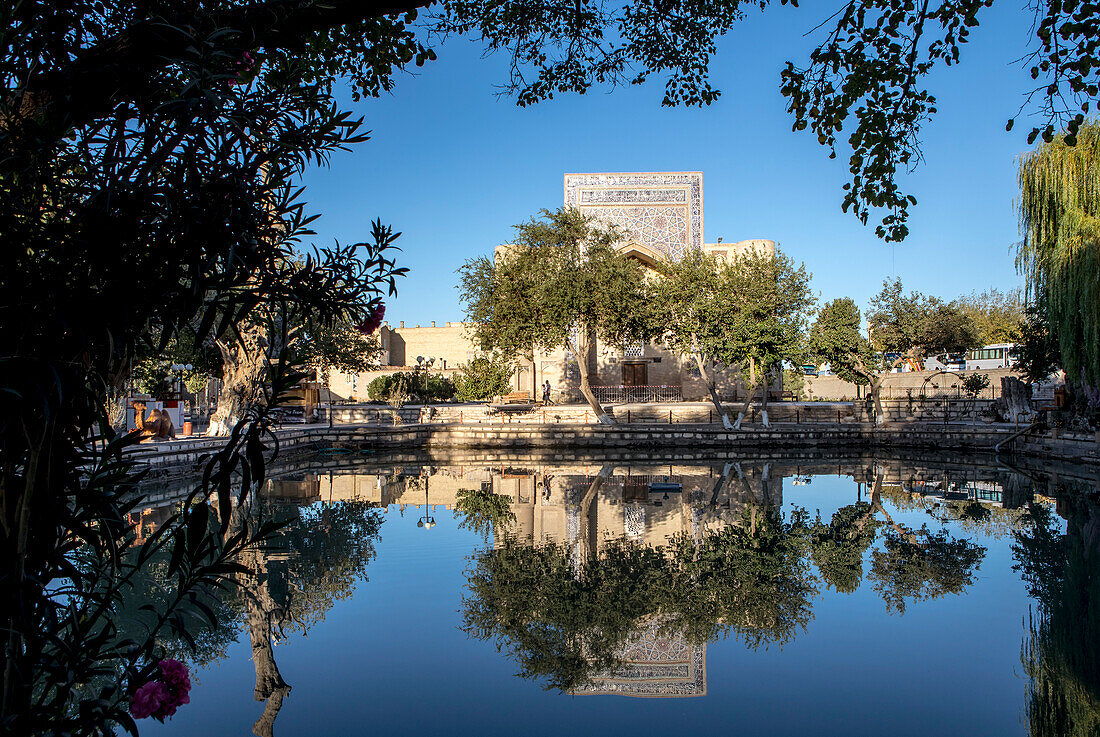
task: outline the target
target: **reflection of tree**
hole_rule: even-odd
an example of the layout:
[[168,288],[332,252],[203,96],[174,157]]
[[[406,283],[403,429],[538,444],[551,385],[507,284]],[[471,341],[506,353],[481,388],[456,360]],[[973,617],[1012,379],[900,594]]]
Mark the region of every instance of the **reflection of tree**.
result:
[[[224,590],[199,592],[196,605],[210,609],[219,625],[215,627],[188,627],[193,643],[167,637],[158,642],[166,656],[203,667],[225,656],[228,645],[238,638],[237,622],[243,621],[247,626],[256,673],[255,698],[265,702],[264,712],[252,728],[257,736],[268,737],[273,734],[273,723],[290,688],[281,675],[272,646],[289,631],[305,630],[322,619],[335,602],[349,596],[374,555],[374,544],[382,522],[379,512],[364,501],[343,501],[328,505],[301,506],[291,503],[252,498],[234,511],[228,535],[263,522],[275,522],[282,526],[262,544],[246,549],[237,559],[244,569],[234,575],[238,586]],[[132,631],[136,639],[148,631],[154,615],[142,605],[162,601],[170,592],[167,553],[159,555],[151,565],[143,566],[120,606],[117,621],[121,633]],[[217,523],[211,514],[211,532]]]
[[751,504],[743,510],[741,524],[727,526],[704,536],[698,544],[684,534],[670,541],[668,598],[664,604],[674,626],[682,630],[689,641],[698,643],[733,634],[753,648],[771,643],[784,644],[803,629],[812,617],[811,598],[817,593],[806,554],[809,531],[805,511],[796,509],[786,521],[775,507]]
[[889,528],[885,531],[882,550],[873,551],[869,578],[886,603],[888,610],[904,614],[907,600],[922,601],[960,592],[973,581],[973,573],[985,555],[985,548],[964,539],[952,539],[946,531],[932,532],[924,525],[920,530],[914,531],[905,528],[903,533]]
[[468,574],[468,595],[464,597],[463,630],[476,638],[493,641],[518,661],[521,677],[546,680],[547,687],[568,691],[586,682],[593,673],[614,669],[618,662],[617,654],[639,619],[656,610],[665,587],[665,562],[659,550],[616,541],[606,546],[599,556],[586,556],[576,565],[566,546],[553,543],[531,545],[506,537],[498,547],[478,553]]
[[1096,506],[1079,500],[1084,497],[1068,497],[1069,518],[1067,534],[1062,535],[1048,507],[1031,505],[1030,516],[1034,523],[1030,529],[1017,533],[1013,551],[1016,562],[1015,569],[1021,572],[1031,594],[1038,601],[1038,614],[1030,620],[1022,652],[1022,662],[1029,677],[1027,713],[1032,737],[1075,737],[1100,733],[1100,618],[1100,575],[1097,571],[1099,553],[1097,536],[1100,520]]
[[[209,610],[218,625],[212,627],[207,620],[195,620],[189,624],[184,635],[175,628],[163,628],[157,643],[165,657],[203,667],[224,657],[230,644],[238,639],[235,623],[240,617],[241,601],[235,590],[220,591],[200,587],[194,593],[197,608]],[[153,555],[146,564],[134,567],[130,585],[120,588],[121,597],[113,623],[118,629],[119,640],[130,639],[137,642],[144,641],[152,631],[157,621],[157,612],[165,611],[176,584],[175,575],[169,575],[171,550],[163,549]],[[141,552],[140,546],[135,546],[122,553],[133,561]],[[209,532],[215,534],[218,522],[213,512],[208,516]],[[159,516],[161,523],[170,517],[170,513],[164,513],[162,507],[147,516]]]
[[922,601],[960,592],[973,581],[973,573],[983,560],[986,549],[965,539],[954,539],[945,531],[931,532],[925,524],[918,531],[895,522],[881,501],[883,475],[879,472],[874,481],[871,506],[875,512],[882,514],[886,523],[882,549],[872,551],[872,564],[869,578],[886,603],[888,610],[904,614],[907,600]]
[[487,539],[494,529],[501,529],[508,526],[515,521],[515,515],[511,509],[511,501],[507,496],[495,493],[489,488],[478,488],[476,489],[459,489],[456,495],[455,512],[462,517],[459,523],[459,529],[469,529]]
[[261,499],[240,510],[250,524],[260,520],[273,521],[283,526],[264,545],[245,552],[241,561],[250,571],[239,578],[245,601],[245,609],[256,674],[255,700],[265,702],[264,711],[252,728],[258,737],[271,737],[275,718],[291,688],[284,680],[275,661],[273,646],[276,639],[284,636],[287,629],[306,630],[325,616],[334,603],[350,595],[366,566],[374,556],[374,542],[381,524],[380,514],[365,501],[342,501],[322,506],[304,506]]
[[620,663],[620,651],[638,626],[658,619],[664,628],[682,632],[689,641],[697,643],[734,633],[752,647],[789,641],[812,618],[811,598],[816,592],[806,556],[806,513],[797,511],[785,522],[776,510],[753,505],[745,510],[743,524],[707,534],[698,543],[685,533],[673,538],[668,547],[640,545],[623,540],[611,541],[596,553],[586,547],[579,555],[556,543],[533,544],[506,538],[496,549],[482,551],[474,557],[464,604],[464,630],[471,636],[495,642],[519,663],[521,677],[545,680],[547,687],[570,691],[587,682],[594,674],[613,672]]
[[863,568],[863,556],[875,540],[878,524],[873,515],[875,510],[865,501],[839,508],[827,525],[818,519],[812,530],[812,558],[825,582],[839,593],[851,593],[857,590],[862,578]]

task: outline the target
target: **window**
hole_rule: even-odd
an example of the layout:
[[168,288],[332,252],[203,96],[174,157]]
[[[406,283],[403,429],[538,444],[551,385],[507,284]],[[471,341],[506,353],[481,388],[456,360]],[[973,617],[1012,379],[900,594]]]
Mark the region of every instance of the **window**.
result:
[[644,344],[640,341],[624,343],[622,350],[624,358],[642,358],[644,355]]

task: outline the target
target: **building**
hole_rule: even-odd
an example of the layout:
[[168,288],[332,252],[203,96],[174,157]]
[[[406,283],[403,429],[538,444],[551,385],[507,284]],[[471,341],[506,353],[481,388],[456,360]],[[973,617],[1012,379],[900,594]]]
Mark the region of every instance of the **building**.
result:
[[[628,234],[620,250],[652,270],[660,260],[677,259],[689,249],[696,248],[725,260],[754,249],[773,255],[777,246],[772,240],[759,239],[725,242],[720,238],[709,244],[704,237],[703,173],[699,172],[643,172],[635,173],[585,173],[564,175],[564,205],[576,207],[605,223],[617,225]],[[707,389],[691,359],[654,344],[609,345],[598,340],[586,358],[597,397],[605,401],[661,399],[709,400]],[[514,389],[538,395],[537,389],[544,381],[565,394],[579,399],[579,371],[575,358],[560,349],[546,353],[536,353],[532,361],[522,361],[514,381]],[[744,396],[744,387],[734,371],[715,371],[719,394],[728,400]]]
[[[563,205],[573,206],[603,222],[620,226],[628,235],[620,250],[650,269],[662,260],[679,258],[687,249],[697,248],[726,260],[751,250],[775,254],[776,242],[763,239],[707,243],[704,237],[703,173],[699,172],[638,172],[634,173],[572,173],[563,175]],[[597,341],[587,359],[594,390],[602,401],[663,399],[709,400],[707,389],[692,361],[657,344],[610,345]],[[333,373],[329,382],[337,399],[365,399],[369,382],[381,374],[412,370],[419,365],[416,358],[434,359],[429,370],[452,375],[478,352],[462,322],[447,322],[438,328],[434,322],[429,326],[384,325],[380,332],[384,354],[380,370],[353,375]],[[548,380],[558,400],[579,401],[579,369],[575,357],[560,349],[548,352],[536,352],[532,358],[520,360],[512,382],[513,391],[528,393],[533,399],[542,395],[538,388]],[[715,371],[719,394],[726,399],[744,398],[744,387],[734,371]],[[497,254],[508,247],[500,245]]]

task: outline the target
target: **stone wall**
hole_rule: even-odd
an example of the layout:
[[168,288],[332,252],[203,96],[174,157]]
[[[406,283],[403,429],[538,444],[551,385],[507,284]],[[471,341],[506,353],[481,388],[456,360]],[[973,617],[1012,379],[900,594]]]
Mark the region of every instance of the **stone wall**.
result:
[[[961,378],[971,374],[986,374],[990,380],[990,387],[980,394],[980,398],[995,399],[1000,395],[1000,379],[1005,376],[1019,376],[1019,373],[1011,369],[1001,368],[958,372],[958,380],[953,376],[941,374],[933,378],[927,386],[924,381],[937,372],[929,371],[890,373],[883,382],[882,398],[892,398],[905,399],[910,392],[915,397],[919,397],[923,386],[927,396],[950,394],[962,398]],[[818,376],[805,376],[806,388],[804,392],[807,398],[848,401],[857,398],[857,385],[844,381],[834,375],[822,375]],[[865,395],[868,387],[861,387],[859,396]]]
[[[400,427],[352,426],[329,428],[317,425],[277,430],[281,458],[312,457],[318,452],[344,448],[346,452],[394,450],[410,452],[412,458],[425,451],[433,454],[481,448],[516,452],[518,456],[545,457],[564,461],[597,451],[614,451],[619,457],[643,460],[672,451],[685,458],[700,458],[742,450],[773,453],[782,448],[798,453],[808,449],[842,452],[850,448],[862,453],[875,448],[929,451],[992,453],[993,446],[1007,440],[1016,430],[1010,425],[987,426],[967,424],[920,423],[880,426],[850,421],[837,423],[818,422],[765,428],[755,425],[738,432],[706,424],[638,424],[611,426],[577,423],[552,425],[508,424],[419,424]],[[224,438],[204,438],[172,442],[144,444],[128,449],[127,457],[150,469],[152,479],[197,475],[208,456],[223,446]],[[1007,445],[1000,455],[1017,454],[1093,465],[1100,464],[1100,435],[1067,433],[1060,435],[1026,436]],[[340,461],[337,456],[307,461],[321,469]]]

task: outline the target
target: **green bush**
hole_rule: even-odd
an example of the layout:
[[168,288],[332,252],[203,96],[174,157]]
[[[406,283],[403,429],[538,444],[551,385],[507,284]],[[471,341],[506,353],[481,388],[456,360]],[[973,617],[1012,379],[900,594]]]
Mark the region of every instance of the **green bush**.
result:
[[368,397],[373,400],[387,400],[400,384],[408,394],[411,402],[447,401],[455,396],[455,385],[449,378],[426,372],[399,372],[392,374],[380,376],[371,381],[367,388]]
[[460,373],[455,382],[458,400],[463,402],[484,400],[507,393],[510,388],[510,381],[513,371],[512,363],[496,356],[479,356],[460,366]]

